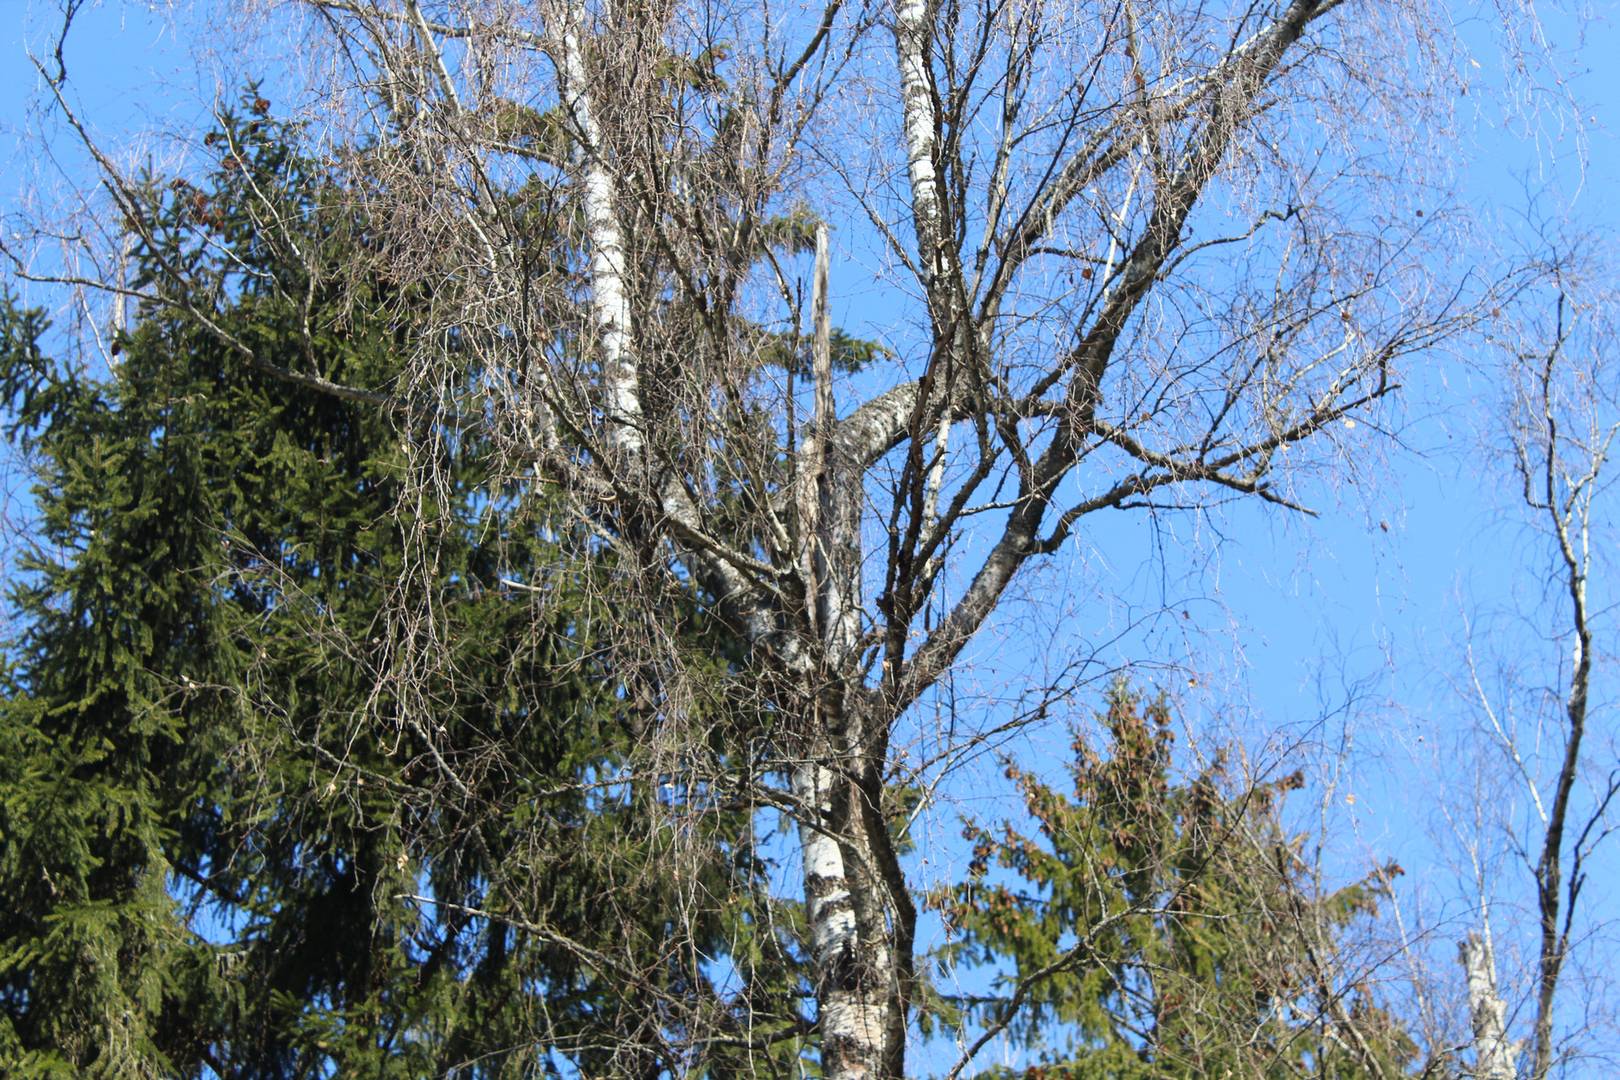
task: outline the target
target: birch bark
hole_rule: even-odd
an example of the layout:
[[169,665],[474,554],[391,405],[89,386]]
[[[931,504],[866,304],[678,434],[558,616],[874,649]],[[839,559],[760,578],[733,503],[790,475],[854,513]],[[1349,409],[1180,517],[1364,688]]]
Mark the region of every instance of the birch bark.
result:
[[860,712],[851,706],[860,677],[855,655],[860,633],[860,529],[862,490],[860,462],[848,459],[834,438],[837,422],[833,391],[828,303],[829,252],[825,225],[817,228],[812,298],[815,413],[804,453],[810,491],[804,504],[810,511],[801,531],[809,548],[812,626],[818,634],[819,671],[807,669],[811,714],[807,734],[808,759],[794,772],[794,794],[805,811],[799,819],[806,903],[818,996],[822,1067],[827,1077],[864,1078],[897,1072],[903,1047],[904,1019],[884,906],[874,894],[870,874],[852,875],[850,861],[872,862],[867,830],[855,802],[863,796],[852,782],[863,752]]
[[623,454],[628,465],[640,457],[643,447],[642,414],[630,336],[632,312],[625,277],[625,249],[618,221],[613,178],[601,156],[603,142],[587,92],[587,76],[581,37],[581,12],[569,10],[560,14],[560,78],[565,104],[584,139],[578,153],[583,167],[582,196],[587,233],[590,243],[591,299],[601,360],[603,397],[608,411],[606,427],[609,441]]
[[1460,958],[1466,974],[1468,999],[1474,1042],[1476,1080],[1514,1080],[1516,1049],[1510,1040],[1506,1028],[1506,1006],[1499,996],[1496,980],[1493,951],[1488,937],[1471,932],[1459,945]]

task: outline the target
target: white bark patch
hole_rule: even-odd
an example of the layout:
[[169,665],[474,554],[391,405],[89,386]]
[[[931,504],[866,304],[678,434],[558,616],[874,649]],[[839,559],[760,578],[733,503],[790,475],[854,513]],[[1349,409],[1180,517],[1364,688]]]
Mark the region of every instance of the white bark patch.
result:
[[[823,1003],[821,1010],[821,1024],[823,1032],[837,1031],[845,1046],[855,1045],[867,1048],[877,1047],[881,1043],[883,1028],[883,1011],[880,1005],[856,998],[837,995]],[[840,1047],[835,1046],[831,1061],[823,1062],[828,1078],[836,1077],[840,1080],[856,1080],[876,1075],[874,1070],[867,1068],[863,1059],[869,1055],[858,1053],[842,1053]]]
[[[845,876],[844,860],[837,840],[801,819],[799,825],[808,915],[813,949],[818,957],[834,955],[855,943],[856,925]],[[823,766],[810,765],[799,769],[795,775],[796,794],[820,811],[829,800],[827,790],[832,780],[831,771]]]
[[902,103],[913,211],[918,233],[924,272],[932,275],[933,247],[939,242],[937,176],[934,162],[936,123],[930,73],[931,14],[928,0],[899,0],[896,6],[896,36]]
[[592,301],[601,358],[601,376],[610,442],[630,458],[638,457],[643,449],[642,414],[630,338],[631,308],[625,281],[625,251],[616,216],[614,181],[601,155],[602,141],[587,95],[583,54],[575,13],[571,13],[562,33],[562,72],[567,106],[585,139],[580,154],[584,168],[583,195],[586,224],[591,246]]
[[1471,1019],[1474,1036],[1475,1063],[1474,1074],[1479,1080],[1515,1080],[1517,1047],[1509,1040],[1506,1029],[1506,1006],[1499,996],[1496,983],[1493,952],[1488,936],[1471,933],[1459,944],[1460,957],[1465,970]]

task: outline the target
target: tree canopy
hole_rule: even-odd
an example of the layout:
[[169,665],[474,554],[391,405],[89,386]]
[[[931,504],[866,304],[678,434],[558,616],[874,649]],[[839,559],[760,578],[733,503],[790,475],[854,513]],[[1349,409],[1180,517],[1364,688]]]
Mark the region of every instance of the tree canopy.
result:
[[[1416,0],[814,2],[800,10],[688,0],[288,0],[245,6],[310,62],[285,65],[158,171],[106,151],[69,78],[70,2],[39,85],[95,175],[82,232],[40,221],[32,237],[98,270],[59,266],[4,229],[0,253],[29,288],[68,289],[83,318],[59,331],[9,287],[0,310],[0,386],[11,443],[35,470],[33,546],[13,583],[0,711],[0,895],[0,1061],[22,1075],[787,1076],[896,1080],[947,1056],[951,1077],[984,1067],[993,1046],[1031,1075],[1382,1075],[1458,1073],[1456,1022],[1384,1000],[1361,952],[1396,868],[1329,884],[1285,809],[1295,778],[1249,777],[1212,744],[1174,760],[1170,706],[1121,681],[1061,761],[1011,755],[1053,745],[1050,727],[1193,620],[1088,553],[1118,521],[1137,520],[1161,543],[1229,519],[1309,513],[1321,477],[1360,480],[1402,381],[1452,341],[1480,342],[1521,296],[1518,280],[1452,265],[1450,213],[1431,172],[1465,76],[1452,72],[1444,22]],[[1553,1009],[1588,857],[1620,782],[1580,783],[1594,640],[1586,624],[1591,506],[1612,428],[1571,437],[1547,374],[1516,442],[1526,501],[1559,545],[1577,646],[1551,772],[1497,723],[1494,737],[1534,798],[1553,775],[1533,876],[1541,921],[1533,1072],[1542,1080],[1555,1058]],[[1001,751],[1004,815],[957,820],[961,784]],[[1477,1017],[1503,1016],[1487,943],[1467,960]],[[919,854],[943,822],[968,845],[962,879]],[[1475,1063],[1512,1058],[1500,1023],[1476,1024]]]
[[[249,97],[210,138],[235,152],[205,184],[148,182],[156,241],[135,253],[142,281],[181,265],[219,290],[221,334],[199,328],[178,303],[147,302],[118,344],[118,369],[102,379],[49,357],[39,313],[6,309],[3,387],[14,409],[11,432],[39,461],[39,536],[13,597],[27,628],[12,648],[1,717],[0,892],[12,899],[0,919],[0,1054],[12,1075],[428,1076],[670,1072],[708,1040],[751,1032],[795,1034],[790,919],[774,933],[748,814],[721,810],[691,817],[692,836],[671,836],[644,807],[666,797],[635,761],[650,709],[592,639],[601,604],[587,589],[590,546],[550,518],[542,488],[490,495],[465,480],[487,448],[469,432],[443,457],[441,498],[410,505],[397,416],[244,365],[225,336],[321,379],[385,384],[397,375],[399,329],[374,313],[398,309],[326,270],[364,250],[367,229]],[[444,674],[408,683],[385,676],[410,634],[435,635]],[[408,559],[434,560],[419,625],[388,625]],[[696,650],[723,666],[727,649],[697,613],[671,612]],[[295,236],[258,237],[247,191],[301,224]],[[714,982],[714,963],[734,948],[750,952],[745,981]],[[302,245],[305,259],[291,269],[276,241]],[[701,854],[678,862],[666,856],[677,845]]]

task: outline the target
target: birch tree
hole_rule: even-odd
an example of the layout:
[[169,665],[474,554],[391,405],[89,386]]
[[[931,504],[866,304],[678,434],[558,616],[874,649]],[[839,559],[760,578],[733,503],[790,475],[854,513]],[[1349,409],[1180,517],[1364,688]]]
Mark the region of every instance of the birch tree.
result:
[[[785,9],[691,1],[293,0],[265,6],[315,72],[304,99],[331,167],[378,230],[349,273],[412,286],[416,307],[399,315],[407,375],[378,385],[343,384],[316,368],[278,363],[209,317],[219,299],[166,269],[152,291],[219,337],[246,365],[395,415],[419,500],[444,483],[435,449],[475,428],[501,448],[486,490],[552,484],[613,566],[591,582],[614,612],[615,666],[643,671],[649,768],[660,776],[672,825],[738,802],[786,814],[797,834],[819,1066],[828,1077],[900,1077],[924,974],[916,964],[919,887],[901,857],[914,806],[896,790],[932,790],[983,734],[982,725],[921,759],[904,751],[908,719],[929,702],[1035,567],[1083,540],[1099,513],[1198,514],[1235,499],[1306,513],[1299,476],[1353,468],[1405,361],[1472,320],[1467,282],[1437,280],[1423,257],[1436,210],[1417,170],[1421,142],[1398,141],[1444,113],[1444,88],[1418,75],[1433,13],[1390,4],[1297,0],[1212,5],[1146,0],[1094,6],[1046,0],[879,0]],[[430,589],[410,587],[412,569],[434,565],[434,536],[423,527],[377,638],[391,693],[377,695],[376,717],[432,741],[431,702],[408,691],[447,663]],[[830,325],[834,294],[852,289],[858,237],[882,253],[891,341],[863,352]],[[696,605],[744,644],[725,674],[691,662],[663,622],[673,596]],[[111,199],[137,234],[149,228],[127,175],[92,145]],[[295,232],[267,206],[248,243],[281,243],[296,256]],[[739,745],[712,702],[771,717]],[[83,134],[70,83],[52,81],[61,115]],[[543,590],[514,576],[513,595],[543,605]]]
[[[1612,302],[1583,251],[1554,252],[1544,263],[1538,286],[1522,298],[1521,321],[1501,344],[1511,393],[1508,449],[1520,511],[1550,564],[1538,606],[1551,615],[1543,631],[1558,651],[1551,657],[1516,656],[1500,680],[1488,679],[1470,646],[1470,686],[1482,736],[1503,768],[1508,798],[1501,812],[1485,816],[1487,827],[1501,829],[1514,858],[1506,861],[1499,880],[1480,881],[1481,926],[1460,944],[1475,1035],[1476,1071],[1482,1077],[1513,1076],[1521,1050],[1526,1074],[1539,1080],[1582,1051],[1579,1030],[1563,1030],[1560,989],[1593,914],[1581,903],[1612,827],[1620,773],[1606,763],[1601,639],[1605,614],[1602,548],[1610,520],[1605,505],[1614,439],[1619,429],[1610,357],[1615,332],[1606,313]],[[1499,914],[1523,884],[1530,887],[1532,981],[1522,1015],[1529,1019],[1524,1039],[1514,1042],[1506,1020],[1511,991],[1499,988],[1494,939],[1521,940],[1516,928]]]

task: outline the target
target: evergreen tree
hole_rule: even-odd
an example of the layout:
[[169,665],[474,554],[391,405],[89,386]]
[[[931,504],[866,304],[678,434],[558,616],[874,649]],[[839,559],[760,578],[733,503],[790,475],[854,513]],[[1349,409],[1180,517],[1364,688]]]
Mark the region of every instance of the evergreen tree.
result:
[[[589,588],[590,544],[555,525],[544,486],[490,492],[483,482],[488,436],[476,425],[423,433],[412,417],[327,392],[326,385],[389,386],[426,293],[361,292],[338,267],[373,254],[365,214],[293,148],[299,134],[273,122],[253,92],[208,140],[220,162],[205,184],[148,182],[150,228],[139,232],[137,286],[160,298],[117,343],[118,370],[100,379],[48,355],[44,317],[6,304],[0,383],[13,409],[12,438],[38,461],[38,541],[12,599],[27,628],[10,648],[0,726],[0,1061],[13,1076],[462,1076],[724,1074],[739,1052],[763,1063],[800,1033],[792,909],[769,905],[748,812],[709,794],[684,795],[686,836],[669,829],[671,799],[641,749],[657,711],[643,675],[609,669],[592,641],[602,602]],[[726,665],[734,646],[689,604],[668,613],[694,664]],[[406,437],[440,445],[438,502],[403,499]],[[414,624],[389,621],[410,581],[423,581]],[[409,650],[437,650],[431,665],[401,663]],[[430,576],[401,571],[430,558]]]
[[1069,795],[1010,765],[1006,775],[1019,786],[1039,834],[971,826],[964,833],[974,850],[967,880],[932,896],[955,941],[945,951],[955,964],[994,970],[997,990],[988,997],[950,1003],[970,1010],[981,1024],[1005,1028],[1041,1062],[1018,1073],[1024,1077],[1195,1078],[1369,1077],[1404,1075],[1414,1063],[1416,1047],[1340,951],[1344,935],[1371,915],[1393,866],[1331,891],[1318,890],[1303,858],[1304,836],[1289,836],[1279,817],[1286,795],[1304,784],[1299,774],[1237,790],[1220,760],[1185,784],[1171,778],[1172,718],[1163,698],[1146,702],[1123,685],[1115,687],[1100,725],[1107,735],[1106,753],[1076,736]]

